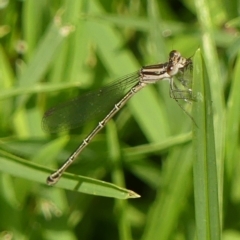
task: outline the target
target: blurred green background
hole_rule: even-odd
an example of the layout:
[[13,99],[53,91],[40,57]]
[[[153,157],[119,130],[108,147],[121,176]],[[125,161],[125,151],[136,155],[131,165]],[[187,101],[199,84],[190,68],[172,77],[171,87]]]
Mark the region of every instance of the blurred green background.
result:
[[[54,187],[47,186],[45,182],[48,175],[65,161],[83,139],[95,126],[100,119],[90,122],[77,129],[53,135],[44,132],[41,126],[42,116],[47,109],[60,103],[106,84],[120,77],[137,70],[142,66],[167,61],[169,51],[175,49],[180,51],[184,57],[192,57],[199,47],[202,52],[211,89],[215,132],[215,140],[218,181],[220,217],[216,216],[221,221],[223,240],[240,240],[240,182],[239,168],[240,150],[239,146],[240,88],[239,34],[240,20],[239,16],[240,4],[238,0],[211,0],[160,1],[152,0],[100,0],[36,1],[32,0],[18,1],[0,0],[0,175],[0,239],[107,239],[150,239],[173,240],[196,239],[195,208],[193,178],[193,154],[191,129],[192,121],[169,96],[169,85],[166,81],[147,87],[136,95],[98,135],[69,169],[60,182]],[[126,200],[131,193],[126,188],[142,196],[139,198]],[[81,176],[106,181],[101,183]]]

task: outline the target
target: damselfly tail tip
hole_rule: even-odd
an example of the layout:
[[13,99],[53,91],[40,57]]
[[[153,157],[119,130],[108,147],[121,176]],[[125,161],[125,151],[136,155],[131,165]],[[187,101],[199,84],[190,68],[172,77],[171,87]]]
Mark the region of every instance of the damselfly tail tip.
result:
[[47,185],[51,186],[56,184],[58,181],[60,177],[60,175],[52,174],[49,176],[48,177],[46,181]]

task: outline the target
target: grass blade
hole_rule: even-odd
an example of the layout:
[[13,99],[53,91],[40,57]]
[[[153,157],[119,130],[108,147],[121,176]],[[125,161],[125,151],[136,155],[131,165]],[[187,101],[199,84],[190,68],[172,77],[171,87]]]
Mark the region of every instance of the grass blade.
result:
[[[132,191],[131,191],[117,186],[113,184],[102,181],[97,180],[86,177],[77,176],[72,174],[64,173],[59,183],[55,186],[65,189],[72,190],[89,194],[97,195],[101,196],[118,198],[120,199],[135,198],[140,196]],[[0,159],[1,163],[0,167],[0,171],[7,173],[12,175],[12,176],[24,178],[29,180],[39,182],[45,184],[45,180],[52,171],[51,171],[46,168],[42,167],[37,164],[30,162],[15,156],[4,151],[0,150]]]
[[193,91],[197,96],[197,100],[193,106],[193,117],[198,125],[193,128],[193,142],[195,159],[194,168],[194,181],[195,199],[196,221],[197,237],[202,240],[207,239],[216,240],[220,239],[221,230],[220,227],[219,208],[218,189],[218,184],[217,173],[214,134],[213,118],[212,101],[210,91],[210,86],[206,74],[202,59],[200,50],[198,50],[194,57],[193,84]]

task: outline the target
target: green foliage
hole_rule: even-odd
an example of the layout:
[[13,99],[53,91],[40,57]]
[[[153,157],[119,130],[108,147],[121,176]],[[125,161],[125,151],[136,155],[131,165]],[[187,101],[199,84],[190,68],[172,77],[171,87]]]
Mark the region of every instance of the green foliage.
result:
[[[39,1],[27,0],[23,1],[1,1],[0,6],[0,183],[0,239],[119,239],[123,240],[138,239],[148,240],[219,239],[240,239],[239,224],[240,208],[239,168],[240,150],[239,146],[240,100],[239,22],[237,1],[198,0],[190,1],[147,1],[105,0]],[[53,135],[44,132],[41,126],[42,116],[47,109],[75,96],[81,95],[137,70],[142,66],[167,61],[169,50],[178,49],[184,57],[193,57],[193,94],[196,99],[191,105],[195,124],[169,96],[169,83],[165,81],[147,87],[134,96],[124,108],[94,139],[54,187],[46,186],[46,177],[65,161],[97,123],[100,119],[87,123],[78,129]]]

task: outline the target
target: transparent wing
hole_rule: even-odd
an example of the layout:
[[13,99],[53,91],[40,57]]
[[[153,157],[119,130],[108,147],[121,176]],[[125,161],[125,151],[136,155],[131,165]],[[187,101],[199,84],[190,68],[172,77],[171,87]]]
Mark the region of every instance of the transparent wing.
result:
[[184,104],[186,103],[190,103],[195,100],[192,90],[192,77],[193,63],[191,59],[189,59],[189,64],[182,69],[180,69],[178,73],[174,76],[173,83],[173,85],[170,84],[170,94],[171,98],[175,99],[175,100],[179,106],[190,118],[197,127],[197,125],[195,121],[187,109],[191,108],[190,104]]
[[182,99],[186,101],[190,101],[194,100],[194,99],[192,95],[192,73],[193,65],[191,60],[188,65],[183,69],[180,69],[176,75],[175,74],[173,81],[173,85],[171,89],[170,87],[170,95],[172,98],[181,100]]
[[86,94],[72,99],[66,102],[60,104],[50,109],[44,114],[42,122],[42,128],[46,131],[52,133],[72,129],[81,126],[88,121],[90,121],[96,118],[101,118],[105,117],[114,106],[126,93],[130,89],[139,81],[139,72],[135,72],[119,79],[111,84],[105,86],[95,91],[90,92]]

